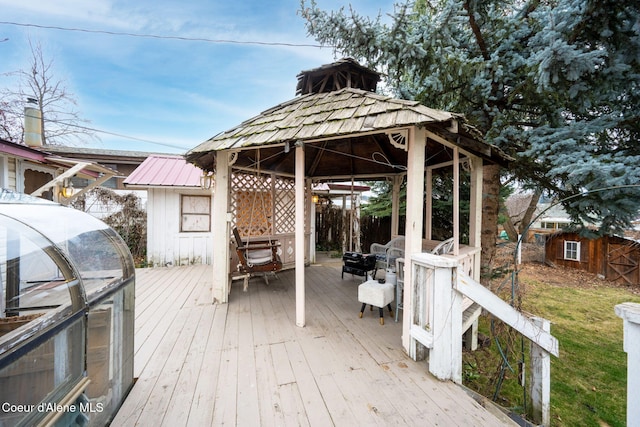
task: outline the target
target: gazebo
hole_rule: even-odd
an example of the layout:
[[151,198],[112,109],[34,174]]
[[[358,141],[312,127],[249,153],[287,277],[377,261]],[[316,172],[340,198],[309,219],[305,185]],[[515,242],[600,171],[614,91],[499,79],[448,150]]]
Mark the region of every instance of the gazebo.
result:
[[[497,148],[482,141],[479,133],[458,114],[429,108],[417,102],[398,99],[375,93],[380,76],[351,59],[342,59],[335,63],[299,73],[295,98],[280,104],[200,144],[185,155],[186,159],[214,177],[213,228],[218,242],[230,242],[230,229],[236,227],[248,238],[270,238],[281,240],[284,263],[292,262],[295,267],[296,325],[305,326],[305,271],[309,250],[309,218],[312,184],[320,182],[386,179],[393,183],[392,235],[398,235],[400,186],[405,178],[407,188],[405,240],[406,255],[430,250],[439,242],[432,239],[432,208],[431,199],[433,176],[446,169],[452,178],[453,202],[453,250],[451,256],[463,265],[471,277],[479,279],[480,261],[480,231],[482,206],[482,171],[484,162],[505,163],[509,158]],[[213,253],[214,301],[227,303],[231,280],[230,245],[216,244]],[[470,188],[469,206],[468,243],[460,244],[460,194],[461,170],[468,177]],[[403,332],[409,330],[411,313],[407,295],[411,293],[411,268],[405,269],[405,312],[403,318]],[[408,347],[408,333],[403,333],[403,346]]]

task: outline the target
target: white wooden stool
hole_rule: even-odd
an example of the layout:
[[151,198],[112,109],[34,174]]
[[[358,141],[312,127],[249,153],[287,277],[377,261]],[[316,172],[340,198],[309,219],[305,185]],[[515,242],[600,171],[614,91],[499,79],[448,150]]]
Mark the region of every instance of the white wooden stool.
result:
[[383,307],[387,306],[391,317],[393,317],[393,311],[390,304],[394,299],[394,285],[390,283],[380,283],[376,280],[368,280],[358,286],[358,299],[362,304],[359,316],[361,319],[367,304],[369,304],[373,310],[373,306],[378,307],[380,318],[380,324],[384,326]]

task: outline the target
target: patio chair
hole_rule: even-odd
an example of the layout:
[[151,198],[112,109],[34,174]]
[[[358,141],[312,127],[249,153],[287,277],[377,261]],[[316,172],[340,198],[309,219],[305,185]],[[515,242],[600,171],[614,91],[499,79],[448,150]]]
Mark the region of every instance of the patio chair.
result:
[[397,236],[385,244],[376,243],[372,243],[370,247],[370,253],[376,256],[377,263],[376,266],[376,271],[380,268],[386,269],[388,268],[395,267],[395,259],[404,256],[405,236]]
[[452,251],[453,249],[454,243],[454,239],[453,237],[439,243],[431,252],[432,254],[437,255],[443,255],[448,253]]
[[232,231],[236,242],[236,252],[239,260],[238,271],[245,274],[243,290],[247,292],[249,276],[262,276],[268,286],[268,280],[267,275],[271,274],[275,276],[275,272],[282,270],[282,263],[278,253],[279,242],[275,240],[270,240],[243,242],[238,230],[235,226]]

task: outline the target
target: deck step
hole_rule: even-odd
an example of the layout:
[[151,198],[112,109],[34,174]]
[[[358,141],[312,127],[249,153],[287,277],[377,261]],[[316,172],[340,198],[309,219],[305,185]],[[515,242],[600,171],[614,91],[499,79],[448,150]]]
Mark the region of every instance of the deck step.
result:
[[482,307],[476,303],[471,304],[463,313],[462,318],[462,332],[465,333],[479,317],[482,311]]

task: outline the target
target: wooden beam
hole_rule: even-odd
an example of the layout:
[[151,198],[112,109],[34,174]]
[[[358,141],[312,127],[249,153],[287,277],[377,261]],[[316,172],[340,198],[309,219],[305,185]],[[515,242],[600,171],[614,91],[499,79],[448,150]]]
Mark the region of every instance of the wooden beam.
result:
[[73,176],[87,166],[89,166],[91,163],[80,162],[60,175],[55,178],[39,188],[29,195],[36,197],[41,196],[43,192],[51,188],[55,187],[58,183],[62,183],[65,178],[69,178]]
[[460,153],[466,156],[474,155],[471,152],[466,150],[455,143],[459,143],[459,141],[453,142],[454,141],[449,141],[443,137],[431,131],[426,130],[427,137],[447,147],[452,148],[456,147],[460,149]]
[[[541,425],[550,426],[550,381],[551,375],[550,358],[549,354],[537,345],[532,343],[530,351],[531,376],[530,387],[530,394],[532,402],[533,416],[533,420]],[[546,332],[550,333],[550,321],[539,317],[533,317],[532,321]]]
[[549,353],[557,357],[559,356],[559,345],[556,338],[536,325],[528,318],[508,304],[488,289],[458,270],[458,280],[454,280],[454,288],[464,295],[468,297],[482,306],[498,318],[513,328]]
[[457,147],[454,147],[453,152],[453,236],[454,240],[453,251],[454,257],[459,255],[460,226],[459,224],[460,218],[460,176],[459,151]]
[[[426,136],[424,128],[412,127],[408,133],[407,190],[405,240],[405,258],[422,251],[424,190],[424,173],[426,141]],[[414,353],[410,350],[411,343],[410,334],[411,320],[413,316],[410,297],[413,291],[412,270],[409,263],[405,263],[405,278],[403,326],[402,344],[408,354]]]
[[228,210],[230,169],[229,166],[229,151],[218,151],[216,158],[216,162],[217,160],[214,184],[214,192],[212,218],[213,241],[212,261],[213,267],[213,302],[227,303],[230,286],[230,260],[229,251],[230,231],[228,221],[229,217]]
[[400,174],[393,177],[392,184],[392,205],[391,228],[391,237],[397,236],[399,232],[400,204],[400,190],[402,178]]
[[316,154],[313,159],[309,168],[308,174],[309,176],[313,176],[325,152],[325,149],[328,143],[329,142],[325,141],[321,143],[321,147],[320,148],[316,150]]
[[617,316],[623,319],[623,349],[627,354],[627,425],[631,426],[640,419],[640,406],[637,401],[640,390],[640,303],[625,302],[615,306],[614,310]]
[[297,145],[295,149],[295,278],[296,300],[296,325],[300,327],[305,327],[305,269],[305,209],[304,205],[305,197],[305,155],[303,145]]
[[67,205],[71,200],[76,198],[86,193],[92,189],[97,187],[111,178],[116,175],[112,173],[113,174],[106,174],[96,178],[93,182],[89,183],[86,187],[79,189],[79,191],[73,194],[72,198],[68,199],[65,203],[61,203]]
[[426,169],[425,188],[425,193],[426,197],[425,206],[425,240],[432,240],[433,216],[433,170],[429,168]]
[[[483,162],[481,158],[475,157],[471,157],[469,160],[471,180],[470,185],[470,195],[469,240],[470,246],[479,248],[481,245],[482,208],[482,192],[483,170]],[[480,257],[474,257],[476,264],[473,269],[474,273],[473,280],[480,281]]]

